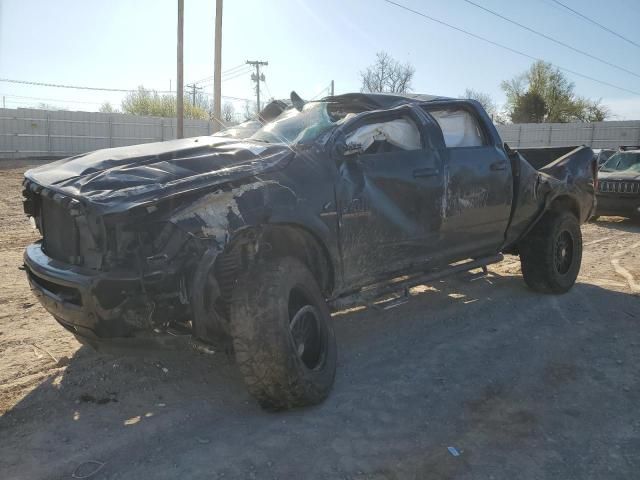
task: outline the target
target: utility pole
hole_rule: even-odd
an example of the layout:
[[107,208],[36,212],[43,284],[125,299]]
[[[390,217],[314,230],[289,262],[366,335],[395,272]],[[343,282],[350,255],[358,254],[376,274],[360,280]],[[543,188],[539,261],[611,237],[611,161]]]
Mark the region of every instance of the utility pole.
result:
[[221,47],[222,25],[222,18],[223,0],[216,0],[215,34],[214,51],[214,115],[213,133],[220,130],[221,120]]
[[256,82],[257,111],[258,115],[261,110],[260,105],[260,81],[265,81],[264,74],[260,75],[260,66],[267,66],[269,62],[263,61],[248,61],[247,59],[246,64],[254,66],[256,69],[256,73],[251,75],[251,79]]
[[192,106],[195,107],[196,101],[196,91],[202,89],[202,87],[198,87],[194,84],[189,84],[185,86],[192,89]]
[[183,78],[183,42],[184,20],[184,0],[178,0],[178,21],[177,44],[177,108],[177,128],[176,137],[179,139],[183,138],[183,123],[184,116],[183,93],[184,89]]
[[334,96],[334,80],[331,80],[330,89],[330,95],[333,96]]

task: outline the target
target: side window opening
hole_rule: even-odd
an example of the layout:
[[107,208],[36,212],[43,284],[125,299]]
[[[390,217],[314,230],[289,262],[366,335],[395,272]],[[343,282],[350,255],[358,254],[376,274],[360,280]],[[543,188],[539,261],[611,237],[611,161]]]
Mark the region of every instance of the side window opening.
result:
[[422,146],[420,130],[412,120],[406,117],[396,119],[384,122],[376,122],[363,125],[347,135],[346,140],[347,148],[346,155],[355,153],[368,154],[385,153],[389,152],[400,151],[421,150]]
[[445,145],[448,148],[475,147],[482,146],[487,144],[482,130],[477,120],[473,114],[463,109],[451,109],[447,110],[426,110],[437,122],[441,129],[443,134]]

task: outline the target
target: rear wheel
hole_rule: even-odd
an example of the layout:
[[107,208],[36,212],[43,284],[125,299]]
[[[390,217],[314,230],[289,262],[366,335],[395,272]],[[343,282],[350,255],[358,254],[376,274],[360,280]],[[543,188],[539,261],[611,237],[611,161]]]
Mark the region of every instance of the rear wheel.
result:
[[582,237],[579,223],[576,217],[570,212],[555,212],[551,211],[544,216],[522,242],[520,246],[520,257],[523,276],[526,283],[533,290],[550,293],[565,293],[573,286],[577,278],[580,268],[582,256]]
[[236,359],[249,391],[258,401],[262,407],[271,410],[280,410],[315,404],[326,398],[334,382],[337,349],[328,308],[316,281],[306,266],[290,256],[257,263],[239,281],[234,290],[231,308],[231,328]]

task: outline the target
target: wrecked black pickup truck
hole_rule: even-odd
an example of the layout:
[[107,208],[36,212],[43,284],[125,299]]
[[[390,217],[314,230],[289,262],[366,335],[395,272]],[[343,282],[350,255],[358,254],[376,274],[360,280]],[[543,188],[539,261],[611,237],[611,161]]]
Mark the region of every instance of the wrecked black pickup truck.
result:
[[525,283],[538,292],[563,293],[573,286],[580,268],[582,248],[580,225],[593,213],[596,168],[591,150],[583,146],[538,169],[504,144],[479,102],[420,95],[355,94],[335,96],[304,104],[297,102],[245,139],[210,136],[94,151],[27,171],[24,182],[24,208],[44,238],[26,249],[24,262],[32,290],[58,322],[90,346],[127,345],[137,348],[175,338],[179,331],[199,342],[231,346],[250,392],[264,408],[281,409],[321,402],[328,394],[334,381],[337,349],[329,312],[353,304],[373,304],[380,296],[454,273],[476,269],[501,260],[503,253],[519,254]]

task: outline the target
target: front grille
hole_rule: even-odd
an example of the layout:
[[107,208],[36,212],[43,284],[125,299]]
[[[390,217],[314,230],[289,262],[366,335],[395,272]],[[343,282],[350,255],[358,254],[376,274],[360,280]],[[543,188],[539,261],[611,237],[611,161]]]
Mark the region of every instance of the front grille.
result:
[[640,181],[618,181],[604,180],[599,182],[599,191],[605,193],[633,194],[637,194],[640,193]]
[[52,258],[69,263],[76,263],[79,255],[79,238],[76,223],[74,219],[66,208],[59,203],[46,196],[42,196],[42,206],[43,248],[46,254]]

